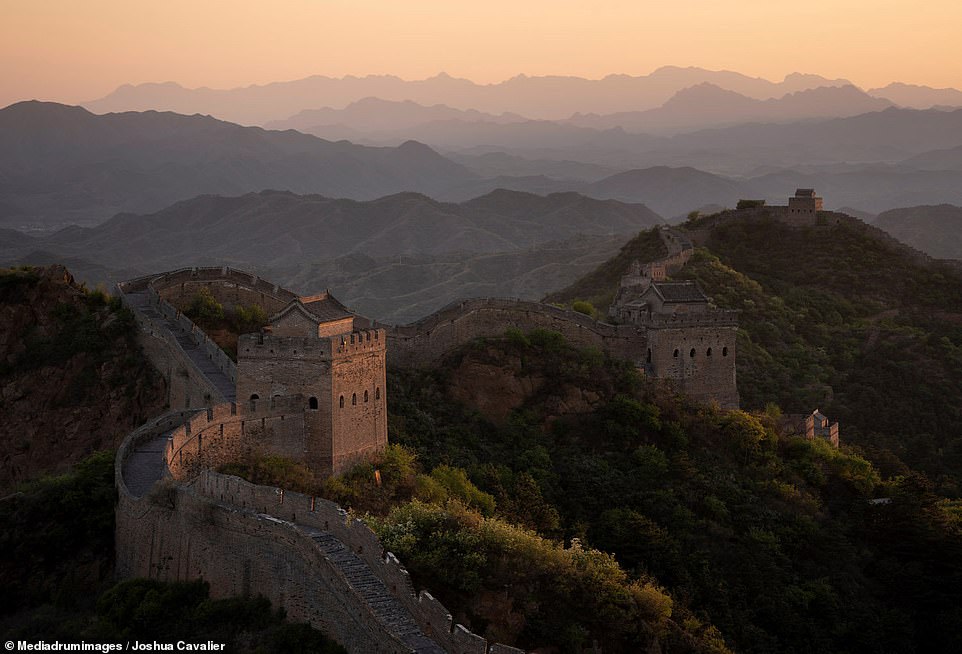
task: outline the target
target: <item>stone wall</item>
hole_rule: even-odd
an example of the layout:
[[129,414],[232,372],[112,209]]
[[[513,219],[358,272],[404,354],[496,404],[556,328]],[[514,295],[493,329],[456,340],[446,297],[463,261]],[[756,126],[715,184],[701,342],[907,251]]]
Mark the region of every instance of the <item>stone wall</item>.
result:
[[[206,406],[227,400],[222,394],[198,368],[171,332],[129,304],[127,296],[122,291],[117,294],[132,310],[139,327],[138,341],[150,361],[167,382],[167,406],[174,408],[194,408]],[[217,348],[220,355],[224,353]],[[214,357],[212,351],[208,356]]]
[[384,329],[358,331],[348,338],[332,337],[333,341],[341,340],[333,355],[331,380],[332,392],[330,398],[332,409],[332,469],[336,475],[345,471],[358,460],[384,449],[387,444],[386,369],[385,345],[386,339]]
[[188,479],[208,467],[215,468],[223,463],[235,461],[242,452],[253,450],[285,456],[297,461],[304,461],[307,450],[305,420],[307,401],[304,397],[296,396],[287,398],[269,399],[239,404],[232,403],[217,405],[197,413],[170,434],[164,454],[164,460],[172,477],[179,480]]
[[175,485],[140,500],[122,496],[117,509],[118,542],[118,573],[123,577],[136,576],[171,581],[203,578],[210,586],[211,596],[215,598],[261,594],[286,612],[288,619],[307,622],[357,653],[405,653],[414,651],[377,620],[371,607],[348,584],[339,568],[318,549],[308,533],[289,522],[217,502],[194,491],[193,487]]
[[721,321],[715,324],[705,321],[701,326],[685,322],[683,327],[667,327],[649,330],[651,359],[649,368],[655,377],[671,380],[679,390],[695,400],[705,402],[715,400],[724,408],[737,408],[739,403],[734,362],[737,327]]
[[[116,511],[117,574],[121,578],[144,577],[169,581],[202,578],[209,583],[212,597],[261,594],[286,611],[289,619],[308,622],[356,653],[433,652],[434,642],[451,654],[523,654],[520,649],[489,643],[451,620],[450,612],[426,591],[416,594],[408,573],[394,555],[384,551],[375,534],[364,524],[328,500],[259,485],[197,467],[197,462],[225,457],[230,443],[241,436],[222,433],[221,426],[281,417],[293,407],[253,408],[246,416],[242,407],[227,405],[202,412],[170,412],[134,431],[120,447],[114,466],[119,498]],[[363,562],[432,641],[417,647],[384,620],[347,577],[344,567],[317,545],[317,534],[328,533]],[[135,447],[173,429],[166,455],[174,479],[161,480],[142,498],[131,496],[123,479],[124,462]]]
[[239,376],[237,386],[238,397],[243,401],[255,395],[262,398],[297,394],[303,396],[311,410],[305,419],[308,426],[307,460],[320,475],[341,473],[358,460],[383,449],[387,443],[386,374],[385,354],[386,337],[383,329],[364,329],[350,333],[324,337],[281,337],[270,334],[243,335],[238,342]]
[[138,279],[128,283],[134,285],[145,282],[160,293],[164,300],[180,306],[186,306],[201,288],[208,288],[216,300],[226,306],[258,304],[269,314],[278,312],[293,300],[297,298],[296,294],[248,272],[236,270],[226,267],[201,267],[199,268],[186,268]]
[[[147,292],[148,303],[151,307],[165,318],[176,324],[189,334],[194,343],[203,350],[204,354],[231,382],[237,382],[237,371],[235,363],[229,357],[206,333],[179,310],[163,298],[153,287],[148,287]],[[174,339],[167,338],[182,351],[182,346]]]
[[642,366],[647,342],[644,330],[633,326],[602,323],[580,313],[535,302],[497,298],[476,298],[453,303],[420,321],[408,325],[387,328],[388,350],[387,356],[390,365],[403,367],[424,366],[436,363],[447,353],[476,338],[503,335],[510,327],[527,331],[535,329],[546,329],[562,333],[568,342],[578,347],[593,347]]

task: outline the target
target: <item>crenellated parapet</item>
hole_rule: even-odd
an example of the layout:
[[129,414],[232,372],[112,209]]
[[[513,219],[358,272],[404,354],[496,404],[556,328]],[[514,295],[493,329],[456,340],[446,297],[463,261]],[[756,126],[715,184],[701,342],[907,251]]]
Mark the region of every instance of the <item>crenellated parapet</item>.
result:
[[166,299],[188,300],[203,287],[210,289],[218,300],[233,304],[239,303],[246,304],[256,303],[272,314],[299,296],[278,285],[260,278],[252,273],[224,267],[191,267],[141,277],[123,282],[118,285],[125,293],[144,291],[148,288],[152,288]]
[[200,470],[236,460],[244,451],[257,451],[283,455],[296,460],[305,460],[308,448],[305,412],[309,411],[308,399],[299,396],[218,405],[199,411],[169,434],[163,453],[164,463],[173,479],[185,480],[195,475]]
[[[202,578],[209,583],[212,597],[260,594],[285,611],[290,619],[307,622],[342,643],[351,653],[420,654],[523,654],[522,650],[489,642],[452,620],[450,612],[426,590],[416,593],[409,574],[396,556],[385,550],[371,528],[329,500],[273,487],[256,485],[236,477],[217,473],[205,466],[183,466],[180,457],[216,449],[226,426],[289,418],[299,407],[297,398],[292,399],[248,407],[231,404],[195,412],[187,411],[167,413],[132,432],[118,450],[114,473],[118,489],[116,553],[118,575],[122,578],[139,576],[169,581]],[[162,457],[172,465],[160,471],[153,487],[137,494],[129,491],[126,477],[133,474],[130,460],[163,454],[153,449],[157,440],[168,443]]]

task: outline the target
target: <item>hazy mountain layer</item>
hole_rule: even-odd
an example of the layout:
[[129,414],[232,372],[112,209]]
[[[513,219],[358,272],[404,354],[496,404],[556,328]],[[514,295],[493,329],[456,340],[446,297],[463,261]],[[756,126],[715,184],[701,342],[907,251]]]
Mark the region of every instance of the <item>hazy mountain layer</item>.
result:
[[784,169],[748,178],[730,177],[708,173],[694,168],[658,166],[619,173],[591,183],[563,182],[544,176],[486,179],[469,182],[453,188],[443,198],[453,200],[484,194],[495,188],[507,188],[544,194],[569,189],[600,199],[614,199],[626,202],[641,202],[662,216],[680,219],[690,212],[706,205],[734,207],[741,198],[765,199],[769,204],[784,205],[797,187],[813,187],[824,197],[826,209],[853,205],[863,211],[877,213],[894,207],[935,202],[962,203],[962,171],[922,171],[904,166],[867,165],[819,168],[804,170]]
[[[822,87],[790,93],[778,98],[759,100],[705,82],[679,91],[660,107],[643,111],[620,112],[602,115],[576,113],[562,124],[604,130],[619,128],[635,133],[669,133],[757,121],[782,123],[815,118],[847,117],[892,107],[891,101],[870,96],[851,85]],[[488,131],[499,125],[526,123],[529,131],[539,123],[514,113],[497,115],[471,110],[454,109],[445,105],[423,106],[411,101],[388,101],[375,98],[365,98],[342,109],[326,108],[302,111],[286,120],[268,122],[265,127],[272,129],[295,129],[327,139],[346,138],[366,143],[389,144],[411,139],[446,145],[472,145],[489,143]]]
[[367,97],[396,101],[410,100],[423,105],[445,104],[451,107],[497,114],[511,112],[535,118],[560,119],[576,113],[606,113],[643,110],[659,106],[681,89],[706,82],[755,98],[764,99],[816,87],[848,84],[847,80],[830,80],[817,75],[790,74],[779,83],[734,72],[666,66],[645,76],[611,75],[599,80],[557,76],[532,77],[520,75],[500,83],[484,85],[442,74],[425,80],[407,81],[394,76],[378,76],[334,78],[315,76],[299,80],[231,89],[186,89],[173,82],[122,86],[104,98],[84,103],[93,112],[164,110],[187,114],[202,113],[243,124],[251,125],[286,119],[303,110],[321,107],[342,107]]
[[377,260],[358,254],[327,262],[265,268],[260,271],[265,278],[280,281],[288,287],[307,293],[329,287],[343,301],[360,313],[388,323],[403,324],[415,321],[456,300],[471,297],[515,297],[535,301],[551,290],[566,285],[595,268],[617,251],[624,241],[625,235],[582,237],[559,243],[547,243],[520,250],[473,255],[405,256]]
[[868,90],[869,94],[876,97],[885,98],[903,107],[923,109],[940,106],[949,107],[955,107],[962,106],[962,91],[952,88],[934,88],[925,86],[895,82],[883,87]]
[[[342,124],[304,128],[320,138],[349,138],[370,144],[395,145],[411,138],[444,152],[467,156],[484,156],[496,153],[542,161],[573,161],[619,170],[665,165],[693,167],[729,175],[749,176],[762,169],[808,166],[830,166],[846,163],[896,163],[928,152],[962,144],[962,111],[895,109],[871,111],[868,104],[856,102],[846,111],[842,101],[831,111],[856,112],[856,107],[869,112],[841,118],[816,118],[819,94],[846,95],[845,87],[800,93],[800,106],[813,109],[812,117],[785,123],[775,112],[755,119],[759,122],[744,122],[752,115],[736,120],[737,112],[716,111],[716,103],[687,102],[690,110],[644,112],[578,119],[574,122],[595,122],[597,127],[543,120],[507,123],[458,119],[429,121],[401,129],[366,131]],[[668,136],[632,132],[645,127],[640,121],[654,117],[663,128],[669,122],[687,122],[692,129],[699,122],[743,122],[736,125],[695,130]],[[941,169],[938,158],[932,162],[920,161],[915,167]],[[947,165],[950,169],[959,167],[950,151]],[[869,103],[883,102],[853,91]],[[518,174],[506,169],[491,176]],[[548,174],[547,168],[522,172]]]
[[879,214],[874,224],[900,240],[936,258],[962,259],[962,207],[946,204],[909,207],[890,210]]
[[[599,130],[543,121],[506,124],[447,121],[420,126],[426,137],[453,134],[461,157],[482,157],[483,175],[493,175],[503,163],[506,172],[486,178],[418,143],[407,142],[395,148],[375,148],[324,141],[292,131],[275,132],[243,127],[200,116],[183,116],[153,112],[95,116],[82,109],[47,103],[21,103],[0,111],[0,225],[23,227],[34,225],[95,224],[122,210],[143,214],[201,194],[234,195],[271,188],[363,200],[412,189],[443,200],[462,201],[502,188],[534,192],[575,191],[596,197],[644,203],[662,215],[677,216],[707,204],[731,206],[741,197],[758,197],[780,202],[798,186],[814,186],[824,194],[829,207],[852,206],[872,212],[919,204],[962,203],[962,169],[936,170],[940,163],[907,162],[901,166],[853,165],[844,162],[896,162],[962,142],[962,109],[950,112],[890,109],[847,118],[784,124],[753,124],[693,132],[669,138],[627,133],[620,129]],[[724,171],[739,177],[720,177],[691,168]],[[605,174],[618,170],[649,169],[643,173]],[[950,167],[953,153],[940,155]]]
[[329,287],[358,309],[383,320],[413,320],[457,298],[474,295],[509,295],[534,299],[585,272],[616,249],[624,238],[663,220],[643,205],[591,199],[574,193],[559,193],[545,197],[503,190],[459,204],[439,202],[410,192],[364,202],[269,191],[237,197],[202,196],[150,215],[122,214],[95,228],[71,227],[44,238],[29,238],[0,245],[0,260],[10,263],[68,262],[81,278],[93,284],[186,266],[227,265],[257,271],[266,277],[306,292]]
[[411,101],[389,101],[374,97],[368,97],[352,103],[342,109],[327,107],[316,109],[305,109],[285,120],[271,121],[264,128],[277,130],[292,129],[308,132],[313,128],[328,126],[341,126],[361,132],[375,132],[407,128],[434,121],[456,120],[504,123],[523,122],[529,120],[521,115],[507,113],[496,115],[473,110],[462,110],[443,105],[424,106]]
[[679,132],[711,126],[733,125],[749,122],[775,122],[782,123],[814,118],[845,117],[881,110],[892,106],[892,102],[871,96],[850,85],[821,87],[787,94],[779,98],[758,100],[706,82],[680,91],[660,107],[644,111],[622,112],[604,115],[590,114],[576,114],[568,122],[577,126],[605,129],[619,127],[631,132]]
[[472,179],[475,175],[419,143],[406,143],[396,148],[367,148],[345,142],[331,143],[293,131],[275,132],[243,127],[206,117],[152,112],[97,116],[81,108],[50,103],[24,102],[0,110],[0,221],[10,226],[34,223],[58,224],[99,222],[120,211],[156,211],[176,201],[204,194],[235,194],[272,188],[364,199],[410,190],[433,194],[453,184]]
[[962,170],[962,144],[953,148],[939,149],[930,151],[917,155],[902,162],[904,166],[926,170]]

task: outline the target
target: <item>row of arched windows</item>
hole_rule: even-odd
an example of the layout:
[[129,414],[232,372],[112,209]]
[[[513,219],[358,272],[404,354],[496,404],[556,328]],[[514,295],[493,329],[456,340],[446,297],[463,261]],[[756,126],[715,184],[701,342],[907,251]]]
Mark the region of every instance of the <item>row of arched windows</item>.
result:
[[[315,395],[309,398],[308,405],[310,410],[318,410],[319,406],[318,399]],[[363,403],[368,403],[370,398],[368,389],[363,392]],[[380,389],[378,386],[375,390],[374,397],[375,400],[381,400],[381,394]],[[353,393],[351,399],[351,404],[356,406],[358,402],[358,397],[357,393]],[[345,408],[345,396],[341,395],[339,398],[339,408]],[[250,396],[250,400],[253,402],[260,399],[258,394],[255,393]]]
[[[692,347],[689,353],[690,358],[695,358],[696,354],[696,349]],[[722,356],[727,357],[729,353],[727,346],[722,348]],[[711,357],[713,353],[713,349],[710,346],[706,351],[706,356]],[[680,354],[680,350],[676,348],[673,353],[673,358],[678,358]],[[648,359],[650,363],[651,357],[651,352],[649,349],[648,354]]]
[[[358,403],[358,397],[357,393],[353,393],[351,397],[351,405],[355,407]],[[374,397],[376,401],[381,399],[380,387],[376,387]],[[341,395],[339,398],[339,408],[345,408],[345,396]],[[363,402],[365,403],[369,402],[369,391],[365,390],[363,394]]]

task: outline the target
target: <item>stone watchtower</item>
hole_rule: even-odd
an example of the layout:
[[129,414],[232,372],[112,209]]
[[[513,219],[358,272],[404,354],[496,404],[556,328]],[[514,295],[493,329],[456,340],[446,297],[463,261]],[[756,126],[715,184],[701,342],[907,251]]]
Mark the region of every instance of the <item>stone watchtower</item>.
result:
[[617,294],[608,314],[613,321],[636,326],[647,340],[644,369],[651,377],[673,380],[683,392],[700,401],[716,401],[724,408],[736,408],[739,402],[735,370],[737,312],[715,308],[695,281],[668,281],[664,263],[657,262],[643,266],[634,261],[628,274],[623,277]]
[[238,341],[237,402],[273,402],[280,398],[301,395],[308,408],[305,417],[305,441],[297,446],[303,453],[289,452],[296,458],[302,458],[319,474],[339,474],[366,455],[383,450],[387,442],[386,375],[385,359],[386,343],[384,329],[366,329],[367,321],[351,312],[327,292],[316,296],[296,298],[269,319],[269,325],[259,334],[242,335]]

